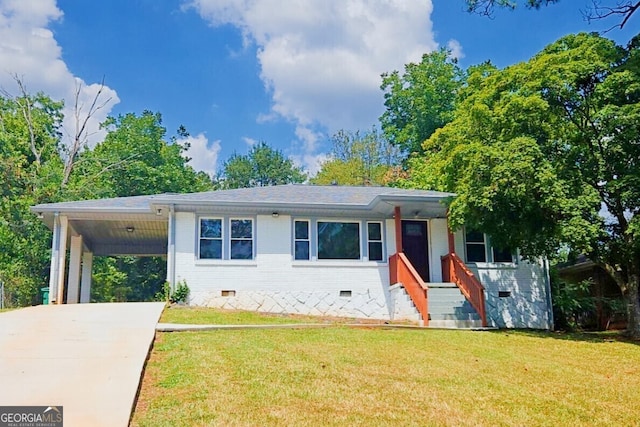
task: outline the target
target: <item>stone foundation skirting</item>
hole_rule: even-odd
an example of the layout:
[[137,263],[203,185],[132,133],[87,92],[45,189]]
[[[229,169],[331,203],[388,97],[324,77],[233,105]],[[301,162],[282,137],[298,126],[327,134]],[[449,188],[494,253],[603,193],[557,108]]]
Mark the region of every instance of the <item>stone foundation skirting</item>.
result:
[[189,304],[191,305],[282,314],[294,314],[320,316],[327,316],[391,320],[389,294],[380,290],[350,291],[346,292],[333,290],[323,291],[234,291],[212,290],[205,292],[194,292],[190,295]]

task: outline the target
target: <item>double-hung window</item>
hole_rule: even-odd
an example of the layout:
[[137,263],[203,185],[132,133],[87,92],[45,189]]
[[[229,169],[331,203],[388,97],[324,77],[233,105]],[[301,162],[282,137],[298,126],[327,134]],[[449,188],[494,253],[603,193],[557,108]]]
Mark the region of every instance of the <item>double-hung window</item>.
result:
[[382,222],[367,222],[367,237],[368,259],[371,261],[383,261],[383,252],[382,229]]
[[230,259],[249,260],[253,259],[253,219],[230,219]]
[[513,258],[513,254],[511,250],[509,248],[505,249],[499,249],[495,247],[492,247],[492,250],[493,262],[506,262],[510,263],[514,261]]
[[502,249],[497,248],[490,245],[490,239],[483,233],[469,229],[465,231],[465,242],[466,262],[492,262],[501,263],[507,262],[509,263],[514,262],[513,256],[513,252],[510,248]]
[[305,220],[295,220],[294,223],[294,260],[310,260],[310,235],[309,231],[310,227],[309,221]]
[[241,260],[252,260],[254,257],[254,235],[253,220],[245,218],[233,218],[227,219],[221,218],[201,217],[199,220],[198,243],[198,259],[220,260],[224,259]]
[[200,218],[199,243],[199,259],[222,259],[223,255],[223,241],[222,226],[223,222],[221,218]]

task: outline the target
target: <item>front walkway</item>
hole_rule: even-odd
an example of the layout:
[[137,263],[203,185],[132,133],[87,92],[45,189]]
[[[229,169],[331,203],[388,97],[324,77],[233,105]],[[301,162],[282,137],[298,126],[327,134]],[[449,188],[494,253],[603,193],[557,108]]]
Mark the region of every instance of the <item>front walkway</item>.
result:
[[108,303],[95,304],[44,305],[0,313],[0,406],[63,406],[64,426],[127,426],[133,406],[145,361],[154,338],[156,325],[164,307],[164,303]]

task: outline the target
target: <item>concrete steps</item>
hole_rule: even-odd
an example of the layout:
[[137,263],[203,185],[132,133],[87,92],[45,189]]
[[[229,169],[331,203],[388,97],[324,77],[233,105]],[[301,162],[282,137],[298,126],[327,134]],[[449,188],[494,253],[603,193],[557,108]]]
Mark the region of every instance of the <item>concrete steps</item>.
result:
[[429,284],[429,315],[430,317],[429,326],[436,328],[471,328],[482,327],[482,322],[479,315],[470,303],[469,303],[456,285],[452,283],[437,283],[433,284]]
[[[479,315],[467,300],[456,285],[452,283],[428,283],[429,289],[428,293],[429,299],[429,327],[438,328],[482,328],[482,322]],[[395,311],[394,320],[406,320],[416,322],[421,324],[422,320],[420,315],[409,296],[401,285],[393,285],[394,295],[394,301]]]

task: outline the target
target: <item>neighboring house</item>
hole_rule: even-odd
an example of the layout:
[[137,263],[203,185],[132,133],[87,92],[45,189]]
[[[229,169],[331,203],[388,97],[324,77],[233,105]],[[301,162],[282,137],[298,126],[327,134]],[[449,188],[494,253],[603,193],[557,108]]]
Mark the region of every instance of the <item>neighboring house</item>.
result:
[[[615,282],[613,278],[601,267],[582,254],[574,260],[557,265],[559,278],[563,281],[568,283],[577,284],[585,282],[589,283],[588,289],[583,292],[578,292],[574,297],[582,298],[588,297],[593,299],[593,309],[586,308],[578,320],[581,327],[603,330],[612,329],[626,329],[626,309],[623,296],[619,286]],[[559,286],[566,286],[562,282]]]
[[[479,233],[459,231],[450,235],[447,226],[445,200],[454,195],[439,192],[377,187],[287,185],[185,194],[166,194],[44,204],[32,208],[53,231],[50,289],[51,302],[89,302],[93,256],[110,255],[167,256],[167,280],[173,287],[184,280],[190,289],[190,304],[277,313],[289,313],[393,320],[410,319],[434,326],[487,326],[550,329],[552,324],[547,262],[532,263],[524,261],[513,254],[493,250],[487,237]],[[69,251],[69,268],[65,272],[67,247]]]

